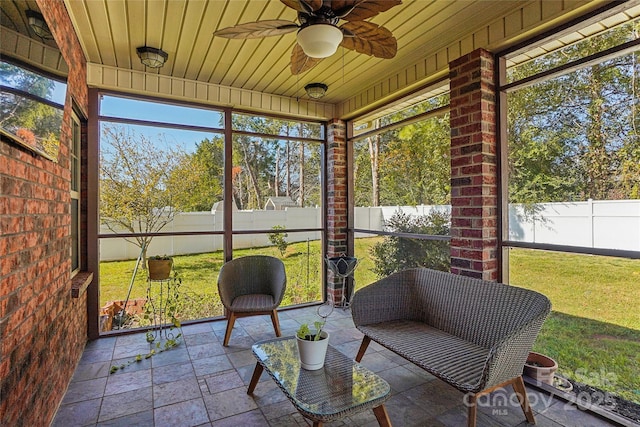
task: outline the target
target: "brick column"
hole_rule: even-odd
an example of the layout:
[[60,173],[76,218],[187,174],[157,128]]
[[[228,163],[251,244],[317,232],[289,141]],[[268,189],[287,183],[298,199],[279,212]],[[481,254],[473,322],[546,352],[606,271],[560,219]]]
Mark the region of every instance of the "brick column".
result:
[[498,276],[497,215],[498,209],[497,198],[496,101],[494,81],[494,60],[490,53],[481,48],[450,62],[451,192],[452,217],[451,238],[451,269],[453,273],[495,281]]
[[[327,222],[327,257],[339,256],[347,253],[347,175],[345,122],[335,119],[328,123],[327,130]],[[338,303],[342,300],[342,279],[335,276],[327,269],[327,298],[333,296],[333,300]]]

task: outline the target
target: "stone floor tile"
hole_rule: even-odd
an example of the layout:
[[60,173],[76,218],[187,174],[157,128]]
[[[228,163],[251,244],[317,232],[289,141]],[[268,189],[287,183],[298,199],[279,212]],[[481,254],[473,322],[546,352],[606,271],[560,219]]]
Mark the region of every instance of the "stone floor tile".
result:
[[139,355],[144,356],[150,352],[150,347],[148,343],[147,344],[143,344],[131,345],[116,345],[113,354],[113,358],[117,359],[134,358]]
[[267,426],[267,421],[263,414],[257,409],[251,411],[218,420],[215,421],[215,427],[226,427],[249,426]]
[[214,343],[208,343],[197,345],[188,345],[187,349],[190,357],[192,360],[204,358],[221,355],[225,354],[224,347],[216,342]]
[[460,392],[442,381],[436,380],[423,383],[400,394],[405,398],[420,406],[425,411],[429,418],[433,418],[446,412],[457,406],[463,404],[462,399],[464,395]]
[[580,409],[573,404],[557,401],[542,412],[544,416],[566,427],[603,427],[614,426],[615,424],[596,417]]
[[154,408],[155,408],[201,397],[202,396],[197,379],[194,377],[192,378],[155,385],[153,388],[153,392]]
[[257,406],[252,397],[247,395],[245,386],[237,389],[228,390],[220,393],[204,396],[204,400],[210,419],[216,424],[217,420],[235,415],[252,410],[257,409]]
[[399,366],[394,362],[393,362],[382,354],[378,352],[371,352],[373,353],[366,352],[364,356],[361,361],[361,364],[370,370],[374,372],[378,373],[383,370],[387,370]]
[[164,366],[177,363],[188,363],[190,358],[187,348],[183,343],[178,346],[167,351],[164,351],[151,357],[152,365],[153,368]]
[[115,375],[128,374],[134,372],[151,369],[151,358],[144,358],[144,357],[139,360],[133,357],[127,357],[129,358],[115,359],[111,361],[110,367],[121,367],[117,370],[111,375]]
[[286,396],[275,383],[268,378],[260,381],[256,387],[252,396],[257,405],[261,407],[284,401],[288,401]]
[[195,372],[191,363],[175,363],[175,364],[160,366],[152,369],[152,381],[153,385],[157,385],[185,379],[196,378]]
[[96,427],[146,427],[153,426],[154,420],[154,415],[152,410],[148,410],[146,411],[140,412],[113,419],[108,420],[98,423]]
[[154,411],[155,427],[193,427],[202,425],[210,422],[205,405],[202,398],[198,398],[156,408]]
[[103,351],[108,352],[113,350],[117,341],[117,337],[113,336],[111,337],[105,337],[100,339],[87,342],[85,347],[85,351]]
[[184,336],[184,340],[187,345],[188,346],[205,344],[214,343],[219,343],[219,340],[213,331],[209,326],[209,330],[205,332],[200,332],[193,334],[189,335],[185,334]]
[[150,387],[152,385],[151,380],[151,369],[147,369],[133,372],[130,372],[126,375],[109,375],[104,394],[106,396],[125,392],[142,388]]
[[184,325],[181,329],[184,336],[188,336],[195,335],[203,333],[208,334],[212,334],[212,322],[207,322],[203,323],[200,323],[188,325]]
[[[448,427],[453,427],[466,426],[468,419],[468,411],[466,407],[462,405],[460,405],[434,418],[439,422]],[[490,417],[483,413],[477,412],[476,423],[477,427],[500,427],[501,425],[498,421],[498,419]]]
[[230,361],[234,367],[240,366],[244,366],[256,363],[256,359],[251,350],[245,350],[237,352],[227,354]]
[[153,408],[152,387],[129,391],[104,397],[98,421],[101,422],[130,415],[141,412],[152,410]]
[[235,370],[231,370],[205,377],[205,380],[209,394],[214,394],[222,392],[228,390],[245,386],[241,378]]
[[82,401],[99,398],[103,397],[105,390],[107,379],[108,378],[104,377],[91,380],[72,382],[70,384],[61,403],[62,405]]
[[110,371],[111,363],[110,361],[104,361],[102,362],[91,363],[83,364],[79,364],[76,369],[72,377],[71,381],[74,382],[89,380],[108,376]]
[[80,365],[97,363],[98,362],[107,362],[112,360],[113,356],[113,350],[108,351],[100,349],[92,349],[90,350],[85,350],[83,353],[79,362]]
[[226,355],[217,356],[193,360],[192,362],[196,375],[196,376],[200,376],[224,371],[234,369]]
[[102,401],[101,397],[96,399],[86,400],[72,403],[60,406],[50,427],[86,426],[95,424],[97,421]]
[[275,403],[269,404],[260,407],[262,412],[271,424],[274,420],[279,420],[284,417],[289,416],[294,414],[298,414],[298,412],[291,402],[287,399]]
[[219,343],[218,338],[210,327],[209,330],[205,332],[199,332],[194,334],[188,335],[184,334],[184,342],[188,345],[186,346],[198,345],[214,343]]
[[402,392],[417,386],[425,382],[425,380],[418,376],[408,369],[402,366],[395,367],[377,372],[377,374],[388,382],[394,392]]

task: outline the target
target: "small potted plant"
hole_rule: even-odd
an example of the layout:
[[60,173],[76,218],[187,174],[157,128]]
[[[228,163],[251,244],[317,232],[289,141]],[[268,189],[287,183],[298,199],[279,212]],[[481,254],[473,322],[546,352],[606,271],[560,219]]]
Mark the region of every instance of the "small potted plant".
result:
[[315,333],[312,333],[307,323],[302,324],[299,328],[296,334],[296,339],[302,368],[308,370],[317,370],[323,368],[329,340],[329,332],[322,330],[326,321],[314,321]]
[[165,280],[169,278],[173,262],[172,258],[170,256],[162,255],[158,255],[151,257],[147,260],[149,280]]
[[523,373],[539,382],[545,383],[553,386],[554,374],[558,367],[557,362],[553,359],[540,353],[530,352],[524,366]]

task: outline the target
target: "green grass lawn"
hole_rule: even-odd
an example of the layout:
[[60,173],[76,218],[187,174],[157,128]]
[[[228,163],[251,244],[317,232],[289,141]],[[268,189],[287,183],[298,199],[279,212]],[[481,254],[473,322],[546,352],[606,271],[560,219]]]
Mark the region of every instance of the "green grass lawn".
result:
[[[553,303],[553,311],[546,321],[533,349],[553,357],[559,363],[559,373],[574,379],[620,395],[629,400],[640,403],[640,261],[603,257],[517,249],[510,251],[511,284],[536,290],[548,296]],[[275,247],[234,250],[235,257],[251,254],[272,255],[283,259],[287,273],[287,290],[282,306],[321,300],[321,270],[323,263],[319,241],[290,244],[283,258]],[[182,287],[187,299],[183,320],[222,315],[222,308],[217,293],[217,274],[223,263],[222,252],[174,257],[174,266],[184,281]],[[102,262],[100,268],[101,291],[100,300],[103,306],[108,300],[125,300],[135,261]],[[382,238],[356,239],[354,255],[360,259],[355,274],[356,290],[378,279],[372,271],[373,261],[369,255],[370,247]],[[144,298],[146,294],[146,272],[140,270],[131,291],[131,298]]]
[[615,393],[628,400],[640,403],[640,261],[598,256],[570,254],[520,249],[512,249],[510,253],[510,266],[511,284],[536,290],[546,295],[552,301],[552,312],[547,319],[533,349],[554,358],[559,364],[559,373],[578,381]]

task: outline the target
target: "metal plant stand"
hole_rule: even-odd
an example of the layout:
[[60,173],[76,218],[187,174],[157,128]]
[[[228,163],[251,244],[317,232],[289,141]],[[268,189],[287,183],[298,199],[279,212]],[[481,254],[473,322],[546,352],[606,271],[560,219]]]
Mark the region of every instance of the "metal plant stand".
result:
[[[150,304],[150,314],[153,327],[147,334],[148,341],[152,342],[159,338],[162,339],[176,339],[172,332],[173,326],[173,322],[168,313],[168,304],[171,296],[174,291],[174,281],[172,278],[164,279],[153,279],[147,278],[147,303]],[[152,289],[155,284],[159,285],[159,293],[153,294]]]
[[[344,310],[348,308],[354,293],[355,287],[355,282],[348,291],[346,284],[346,279],[352,275],[359,262],[357,258],[345,256],[339,256],[337,257],[327,257],[326,260],[327,265],[337,278],[342,278],[342,294],[340,304]],[[329,298],[333,298],[332,294]]]

